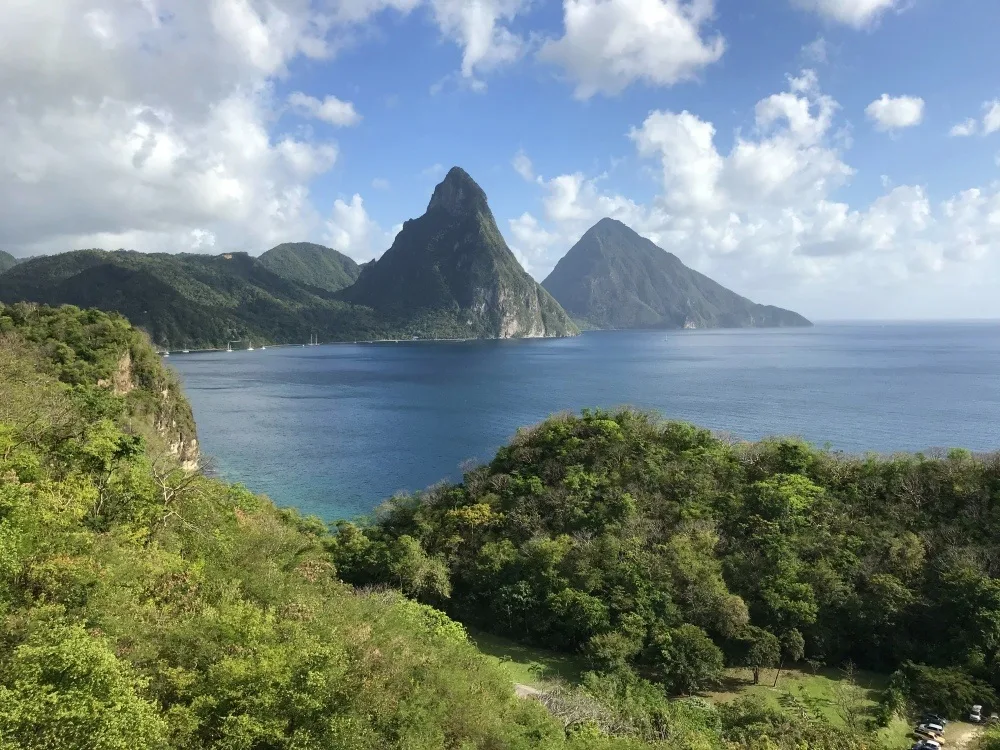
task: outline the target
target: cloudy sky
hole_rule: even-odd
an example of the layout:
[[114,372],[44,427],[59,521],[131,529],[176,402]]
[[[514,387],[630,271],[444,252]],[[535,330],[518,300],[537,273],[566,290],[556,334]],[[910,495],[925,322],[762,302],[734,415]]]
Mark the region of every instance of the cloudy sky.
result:
[[789,306],[817,319],[1000,317],[1000,43],[1000,4],[992,0],[44,0],[4,0],[0,5],[0,247],[20,256],[85,247],[207,252],[243,250],[256,254],[279,242],[307,239],[326,243],[364,261],[383,253],[403,220],[422,214],[434,185],[451,165],[463,165],[484,188],[505,238],[529,271],[540,280],[588,227],[604,216],[616,217],[719,281],[756,300]]

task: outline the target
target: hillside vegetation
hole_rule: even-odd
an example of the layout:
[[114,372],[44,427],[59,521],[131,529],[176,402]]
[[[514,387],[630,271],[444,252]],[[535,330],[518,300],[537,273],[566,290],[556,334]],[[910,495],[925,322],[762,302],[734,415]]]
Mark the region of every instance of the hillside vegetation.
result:
[[[695,427],[627,410],[557,417],[522,432],[487,465],[468,472],[462,484],[440,486],[415,496],[393,498],[366,529],[342,523],[332,551],[342,577],[357,584],[390,583],[473,627],[529,643],[583,655],[597,671],[645,677],[680,695],[715,685],[726,666],[746,666],[755,672],[805,659],[839,668],[845,664],[893,674],[884,697],[882,724],[909,707],[962,715],[972,703],[995,705],[1000,679],[1000,539],[1000,458],[956,450],[942,456],[848,457],[821,451],[793,439],[734,444]],[[425,561],[415,572],[400,572],[401,559]]]
[[558,263],[542,284],[564,308],[585,327],[617,329],[636,328],[715,328],[810,326],[810,322],[797,313],[773,306],[757,304],[731,291],[704,275],[685,266],[678,257],[664,250],[618,221],[606,217],[585,233]]
[[20,260],[5,251],[0,250],[0,274],[16,265]]
[[[0,308],[0,744],[6,750],[128,750],[167,749],[315,750],[397,748],[409,750],[637,750],[644,747],[690,750],[872,748],[879,744],[867,731],[838,731],[818,714],[793,714],[760,701],[739,701],[717,708],[700,701],[670,701],[656,684],[622,674],[586,675],[582,688],[537,700],[517,698],[506,670],[474,647],[463,627],[439,611],[387,589],[355,589],[343,582],[332,559],[344,560],[346,534],[332,536],[321,522],[279,509],[244,489],[185,470],[171,443],[187,409],[176,392],[176,384],[141,335],[118,316],[66,307],[56,310],[19,304]],[[391,566],[393,579],[410,592],[418,579],[447,594],[448,572],[405,541]]]
[[351,258],[333,249],[311,243],[285,243],[272,248],[260,256],[259,263],[280,277],[308,286],[316,287],[331,292],[336,292],[349,286],[357,280],[361,270],[359,265]]

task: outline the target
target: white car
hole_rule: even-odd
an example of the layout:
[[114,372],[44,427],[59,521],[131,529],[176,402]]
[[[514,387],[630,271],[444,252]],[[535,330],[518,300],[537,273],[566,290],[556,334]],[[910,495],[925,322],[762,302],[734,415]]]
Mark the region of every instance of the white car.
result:
[[943,733],[944,729],[942,725],[928,722],[919,725],[916,729],[917,732],[935,735],[939,735]]

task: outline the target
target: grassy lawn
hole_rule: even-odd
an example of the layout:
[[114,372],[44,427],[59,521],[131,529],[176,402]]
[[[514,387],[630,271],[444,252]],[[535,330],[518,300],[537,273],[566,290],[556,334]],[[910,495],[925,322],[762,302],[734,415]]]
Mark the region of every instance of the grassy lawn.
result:
[[578,683],[583,672],[587,671],[587,665],[581,658],[524,645],[495,635],[470,630],[470,638],[484,654],[497,660],[510,674],[513,682],[531,686],[540,689],[559,681]]
[[[730,701],[744,695],[759,695],[775,706],[786,704],[790,696],[823,715],[836,726],[843,726],[839,694],[843,692],[844,676],[840,670],[829,668],[820,670],[815,674],[808,670],[788,669],[782,671],[774,688],[775,670],[762,671],[760,684],[753,685],[750,669],[728,669],[723,683],[717,690],[704,693],[703,697],[718,703]],[[588,667],[582,658],[524,645],[495,635],[470,630],[470,637],[484,654],[494,659],[510,674],[512,682],[543,689],[557,682],[577,683]],[[879,692],[886,686],[887,676],[858,670],[853,676],[859,691],[859,706],[863,712],[874,708]],[[909,735],[913,725],[897,717],[889,727],[879,732],[891,748],[909,748],[915,740]],[[956,750],[963,743],[953,743]]]
[[[744,695],[759,695],[774,706],[781,706],[793,698],[826,717],[834,725],[842,726],[844,722],[839,694],[844,691],[844,675],[839,669],[825,668],[817,672],[789,669],[782,671],[776,687],[774,686],[775,670],[763,670],[759,685],[752,685],[752,673],[747,669],[728,669],[723,684],[718,690],[707,692],[703,696],[715,702],[726,702]],[[855,682],[859,689],[859,706],[864,712],[874,708],[880,690],[884,689],[887,679],[884,675],[869,672],[859,671],[854,674]],[[896,719],[888,728],[881,730],[880,734],[893,747],[909,747],[914,741],[908,737],[911,726],[901,719]]]

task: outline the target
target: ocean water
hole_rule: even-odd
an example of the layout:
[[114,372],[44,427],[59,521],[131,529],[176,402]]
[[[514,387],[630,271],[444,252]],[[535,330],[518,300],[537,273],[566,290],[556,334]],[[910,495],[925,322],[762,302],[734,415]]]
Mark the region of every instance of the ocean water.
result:
[[772,435],[798,435],[814,443],[853,453],[911,451],[958,446],[980,451],[1000,449],[1000,323],[968,323],[819,325],[809,329],[648,332],[592,332],[572,339],[552,340],[346,345],[173,355],[168,362],[179,371],[195,412],[202,447],[219,473],[277,501],[330,520],[365,515],[397,490],[419,490],[443,478],[459,479],[465,460],[487,461],[521,426],[536,423],[554,412],[629,404],[749,439]]

